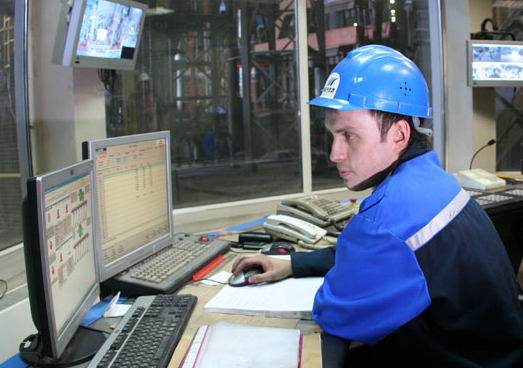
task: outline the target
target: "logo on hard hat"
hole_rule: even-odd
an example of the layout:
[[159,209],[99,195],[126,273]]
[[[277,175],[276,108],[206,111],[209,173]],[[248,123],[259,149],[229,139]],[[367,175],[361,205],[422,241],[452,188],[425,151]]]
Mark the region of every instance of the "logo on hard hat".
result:
[[339,85],[340,79],[340,75],[337,73],[332,73],[327,80],[323,89],[320,97],[330,98],[334,98],[335,95]]

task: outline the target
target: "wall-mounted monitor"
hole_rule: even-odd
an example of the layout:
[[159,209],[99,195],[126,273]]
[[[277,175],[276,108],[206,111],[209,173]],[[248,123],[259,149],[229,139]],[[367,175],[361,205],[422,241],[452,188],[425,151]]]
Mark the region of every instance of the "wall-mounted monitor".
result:
[[517,41],[489,40],[467,40],[468,68],[468,85],[472,87],[514,87],[523,86],[523,42]]
[[105,340],[103,333],[81,327],[81,323],[87,313],[100,294],[95,258],[93,213],[94,207],[93,193],[94,165],[91,159],[64,168],[30,178],[27,183],[27,196],[23,202],[24,234],[24,245],[27,280],[32,317],[38,333],[25,339],[20,348],[21,355],[24,360],[37,366],[63,367],[78,364],[91,358]]
[[147,9],[147,5],[131,0],[74,0],[72,7],[64,3],[59,19],[52,62],[66,66],[105,69],[132,70],[135,66]]

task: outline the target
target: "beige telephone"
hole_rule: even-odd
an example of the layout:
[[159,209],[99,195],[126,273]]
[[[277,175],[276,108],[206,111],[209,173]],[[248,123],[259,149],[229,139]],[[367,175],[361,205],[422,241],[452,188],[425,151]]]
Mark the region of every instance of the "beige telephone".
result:
[[506,186],[506,181],[480,168],[470,170],[464,170],[460,171],[454,175],[458,181],[461,186],[469,189],[486,190],[498,188]]
[[328,232],[324,229],[315,225],[297,218],[284,215],[269,215],[267,220],[263,225],[263,227],[267,233],[269,233],[277,238],[282,238],[297,243],[315,244],[325,237]]
[[347,219],[356,214],[357,210],[348,206],[336,202],[331,200],[314,195],[304,197],[295,199],[284,199],[277,207],[277,214],[280,214],[298,218],[306,221],[321,227],[325,227],[330,225],[334,222],[339,222]]

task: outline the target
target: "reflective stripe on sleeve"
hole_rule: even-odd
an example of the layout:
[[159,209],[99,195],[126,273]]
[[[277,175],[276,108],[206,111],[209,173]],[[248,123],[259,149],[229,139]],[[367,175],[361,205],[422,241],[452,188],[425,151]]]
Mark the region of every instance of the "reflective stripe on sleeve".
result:
[[415,251],[421,247],[446,226],[456,217],[469,201],[470,197],[468,193],[463,189],[462,189],[451,202],[440,212],[426,225],[416,233],[409,238],[406,242],[413,251]]

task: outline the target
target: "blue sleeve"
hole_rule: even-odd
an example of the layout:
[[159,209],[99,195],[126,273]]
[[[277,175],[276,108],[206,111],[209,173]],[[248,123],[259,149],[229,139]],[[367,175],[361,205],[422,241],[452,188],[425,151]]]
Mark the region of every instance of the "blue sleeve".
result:
[[390,231],[362,216],[355,216],[339,237],[334,266],[326,275],[324,282],[317,292],[313,308],[313,317],[324,331],[336,336],[373,345],[380,340],[417,316],[430,305],[430,299],[425,278],[414,253],[407,244],[393,235]]
[[335,259],[336,246],[321,249],[310,252],[291,252],[291,264],[294,277],[317,276],[323,276],[333,267]]

